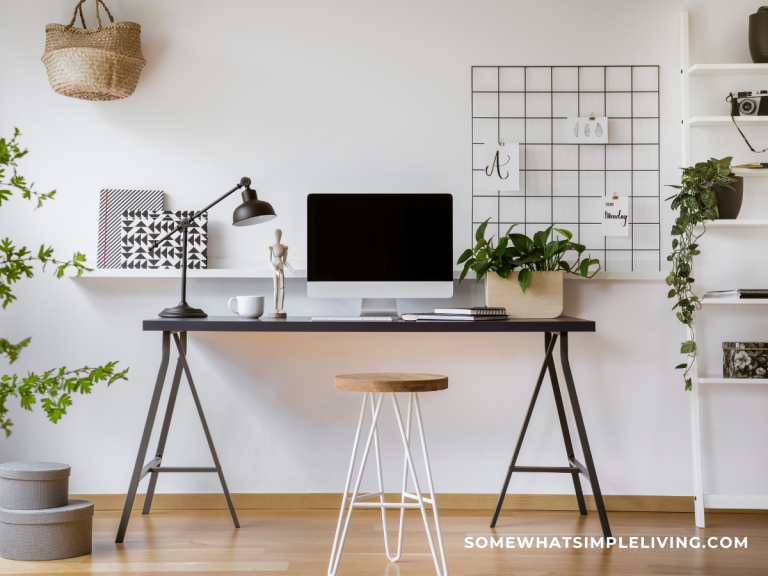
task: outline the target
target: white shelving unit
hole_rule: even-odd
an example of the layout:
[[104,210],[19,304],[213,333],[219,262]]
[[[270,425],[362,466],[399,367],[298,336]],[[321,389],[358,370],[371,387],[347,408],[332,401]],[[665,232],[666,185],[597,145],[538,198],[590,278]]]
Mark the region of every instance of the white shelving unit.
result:
[[764,177],[768,176],[768,169],[733,169],[733,173],[738,176],[741,176],[745,178],[753,178]]
[[[689,125],[692,127],[710,127],[729,126],[733,127],[733,122],[730,116],[704,116],[700,117],[693,117],[689,118]],[[739,116],[736,121],[741,126],[768,126],[768,116]]]
[[[695,364],[691,371],[692,389],[690,400],[692,435],[694,494],[695,498],[695,525],[701,528],[705,528],[705,508],[768,509],[768,495],[730,495],[704,494],[701,446],[701,430],[699,400],[699,386],[704,385],[768,384],[768,380],[733,379],[709,375],[699,376]],[[701,64],[691,65],[689,59],[689,24],[688,11],[681,14],[681,74],[682,150],[683,166],[691,166],[691,127],[715,127],[733,125],[730,116],[690,116],[690,78],[700,76],[741,75],[768,75],[768,64]],[[719,220],[705,224],[708,230],[731,228],[753,228],[768,227],[768,219],[755,219],[737,220]],[[701,303],[707,307],[711,305],[768,305],[768,299],[736,299],[732,300],[714,299],[703,299]],[[742,126],[768,126],[768,117],[738,117],[737,122]],[[768,176],[768,171],[742,169],[737,171],[738,175],[751,177]]]
[[698,384],[714,384],[723,385],[734,384],[763,385],[768,384],[768,379],[728,378],[717,375],[704,375],[697,378]]
[[768,64],[761,64],[740,63],[736,64],[699,64],[693,65],[688,68],[688,74],[691,76],[712,76],[735,75],[753,75],[768,74]]
[[[706,223],[707,229],[732,228],[755,228],[768,227],[768,219],[737,219],[733,220],[717,220]],[[698,225],[697,228],[703,227],[702,225]]]
[[747,298],[743,299],[713,298],[703,298],[701,301],[702,305],[742,305],[740,306],[749,305],[768,305],[768,299]]

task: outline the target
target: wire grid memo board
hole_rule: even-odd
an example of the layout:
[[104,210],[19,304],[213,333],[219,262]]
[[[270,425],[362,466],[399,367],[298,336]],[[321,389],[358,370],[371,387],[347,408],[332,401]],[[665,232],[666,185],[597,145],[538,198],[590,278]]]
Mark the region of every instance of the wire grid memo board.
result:
[[[606,271],[661,271],[660,228],[660,120],[659,65],[633,66],[472,66],[472,113],[473,151],[472,208],[473,236],[479,224],[490,218],[486,238],[505,233],[511,224],[519,224],[514,230],[530,236],[554,223],[573,232],[574,241],[586,245],[586,254],[599,259]],[[488,191],[482,178],[486,163],[484,144],[501,141],[520,144],[520,191]],[[628,237],[604,237],[601,232],[601,204],[603,196],[614,193],[629,198]],[[608,117],[608,144],[568,144],[567,117],[585,117],[591,114]]]

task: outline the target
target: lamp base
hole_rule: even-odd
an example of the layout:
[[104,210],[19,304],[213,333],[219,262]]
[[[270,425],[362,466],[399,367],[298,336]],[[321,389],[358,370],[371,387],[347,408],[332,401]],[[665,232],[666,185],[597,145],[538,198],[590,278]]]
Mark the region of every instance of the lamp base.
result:
[[185,303],[181,303],[174,307],[165,309],[157,315],[162,318],[206,318],[208,315],[202,310],[191,307]]

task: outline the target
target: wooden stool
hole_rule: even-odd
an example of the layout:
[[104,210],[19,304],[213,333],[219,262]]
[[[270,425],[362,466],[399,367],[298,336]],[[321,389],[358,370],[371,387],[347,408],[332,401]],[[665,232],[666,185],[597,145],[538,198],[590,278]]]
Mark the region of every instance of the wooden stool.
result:
[[[348,531],[353,508],[380,508],[382,513],[385,551],[390,562],[396,562],[400,559],[403,533],[405,509],[420,509],[438,576],[448,576],[446,560],[419,403],[418,393],[448,389],[448,377],[439,375],[399,373],[342,374],[335,377],[335,388],[348,391],[363,392],[364,396],[357,429],[328,571],[329,576],[335,576]],[[399,430],[404,446],[404,469],[400,503],[385,503],[382,469],[379,446],[377,424],[385,393],[391,395]],[[430,498],[423,498],[415,470],[409,446],[413,408],[414,404],[418,429],[423,451]],[[376,456],[379,492],[357,496],[372,442]],[[373,419],[355,484],[350,498],[348,496],[369,395]],[[396,555],[391,556],[388,537],[386,513],[387,508],[401,509],[397,551]],[[442,571],[435,548],[424,503],[432,505],[442,566]],[[404,427],[395,393],[404,392],[409,394],[407,421]],[[406,492],[409,472],[415,488],[414,493]],[[360,502],[378,496],[380,502]],[[350,507],[344,520],[347,502]],[[406,502],[407,498],[418,502]],[[375,393],[380,393],[377,401]]]

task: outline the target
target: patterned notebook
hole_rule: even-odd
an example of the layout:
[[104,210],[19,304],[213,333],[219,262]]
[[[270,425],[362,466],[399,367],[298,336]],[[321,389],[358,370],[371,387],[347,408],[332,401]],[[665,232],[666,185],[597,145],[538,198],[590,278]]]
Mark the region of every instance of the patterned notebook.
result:
[[100,210],[99,214],[97,268],[121,268],[120,244],[121,234],[121,219],[124,212],[129,210],[140,211],[162,211],[164,207],[164,196],[163,191],[103,189],[100,194]]
[[[178,232],[165,241],[152,253],[151,242],[165,235],[184,218],[193,215],[194,212],[181,211],[177,212],[165,211],[127,211],[123,214],[120,246],[121,268],[132,269],[180,269],[183,257],[182,233]],[[188,229],[187,262],[187,269],[207,269],[207,212],[191,223]]]

